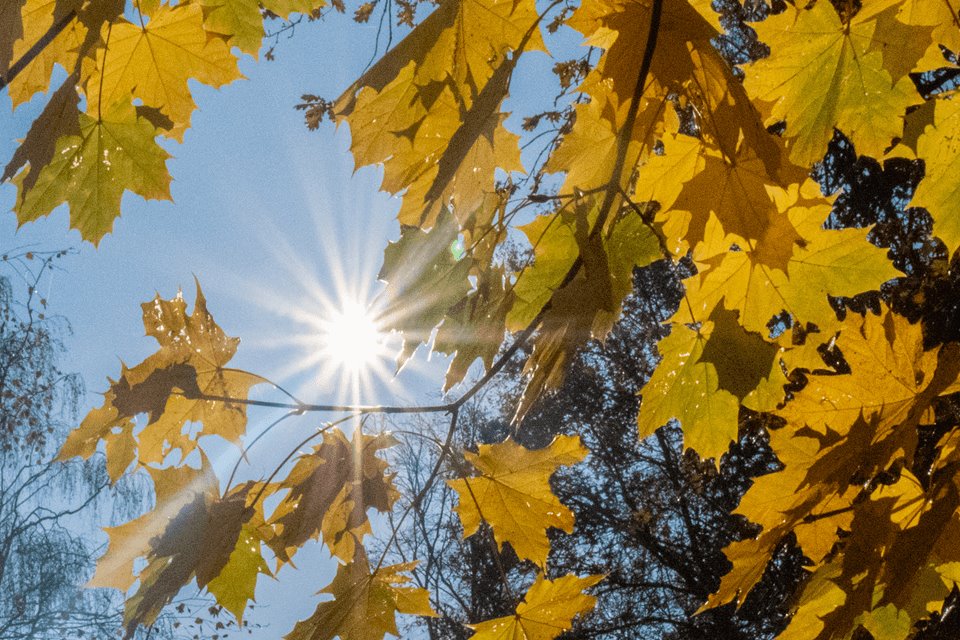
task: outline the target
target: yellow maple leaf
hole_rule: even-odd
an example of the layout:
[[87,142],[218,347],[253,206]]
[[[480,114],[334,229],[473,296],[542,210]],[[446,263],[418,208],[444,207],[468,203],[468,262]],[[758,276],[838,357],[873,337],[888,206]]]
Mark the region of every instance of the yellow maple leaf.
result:
[[[673,78],[673,64],[666,62],[674,52],[665,49],[679,47],[684,50],[688,39],[702,41],[717,33],[685,2],[664,2],[665,18],[661,23],[662,38],[658,39],[646,85],[638,99],[636,120],[632,131],[624,131],[628,112],[633,100],[651,23],[652,3],[629,0],[595,0],[582,3],[566,23],[586,36],[586,44],[606,49],[604,54],[578,89],[590,96],[590,103],[576,105],[576,118],[570,132],[566,134],[547,162],[546,171],[566,173],[562,189],[566,193],[598,189],[610,184],[621,187],[637,165],[650,151],[668,121],[672,124],[677,120],[668,100],[669,88],[661,81],[665,70]],[[613,175],[621,136],[627,136],[625,161],[620,175]]]
[[[785,637],[796,640],[811,638],[818,640],[853,637],[858,627],[864,627],[875,637],[890,640],[903,640],[916,622],[941,609],[952,585],[944,582],[941,570],[943,559],[955,557],[960,534],[960,525],[955,512],[960,503],[953,478],[935,480],[928,489],[920,494],[907,483],[897,483],[883,496],[874,495],[855,505],[855,514],[848,534],[830,562],[816,570],[800,595],[797,617],[784,632]],[[911,505],[905,510],[922,512],[912,525],[901,518],[905,505]]]
[[263,0],[262,5],[267,10],[285,20],[293,13],[310,14],[314,11],[328,5],[324,0]]
[[235,547],[226,564],[215,579],[207,584],[208,591],[216,598],[218,604],[234,614],[237,620],[241,622],[244,609],[250,599],[252,601],[258,574],[271,574],[266,562],[262,557],[260,547],[261,540],[249,525],[244,524]]
[[507,328],[514,331],[525,329],[537,316],[541,319],[532,354],[523,370],[531,376],[516,414],[519,420],[543,390],[558,386],[563,376],[565,363],[585,337],[604,339],[620,315],[622,300],[631,291],[634,267],[646,266],[663,255],[655,233],[635,211],[608,221],[604,231],[595,228],[600,212],[601,194],[575,200],[572,210],[562,210],[552,215],[540,216],[522,228],[534,250],[535,261],[517,274],[512,291],[512,305],[506,319]]
[[[263,537],[261,529],[263,522],[261,501],[257,503],[253,519],[243,523],[235,545],[227,561],[216,577],[209,581],[206,585],[208,592],[215,597],[218,604],[232,613],[238,622],[242,622],[243,613],[249,601],[254,600],[255,590],[259,574],[273,575],[262,555],[262,547]],[[255,494],[252,488],[247,494]]]
[[857,492],[857,488],[837,492],[836,484],[810,484],[807,477],[821,452],[821,443],[813,438],[797,435],[795,429],[784,428],[770,432],[770,445],[784,466],[783,470],[759,477],[743,497],[735,512],[762,526],[763,530],[755,538],[731,543],[723,551],[734,566],[722,579],[717,591],[711,595],[704,607],[709,608],[734,600],[739,607],[763,575],[768,563],[784,536],[793,530],[802,552],[818,567],[837,541],[837,528],[848,528],[853,516],[849,509]]
[[666,0],[662,5],[657,44],[650,61],[649,75],[640,100],[635,127],[630,136],[623,176],[612,176],[617,137],[622,135],[628,105],[632,100],[644,56],[644,44],[649,34],[653,3],[643,0],[595,0],[581,3],[567,24],[585,35],[589,44],[607,50],[579,89],[592,97],[589,103],[576,106],[577,117],[572,128],[548,161],[547,170],[567,172],[563,191],[594,189],[632,174],[637,163],[646,161],[656,139],[668,131],[678,131],[679,121],[670,101],[675,100],[683,107],[692,107],[701,135],[730,159],[742,154],[761,159],[769,176],[777,176],[782,154],[777,140],[764,130],[760,118],[726,61],[720,56],[710,42],[720,33],[716,14],[703,2],[690,4],[685,0]]
[[907,72],[920,73],[944,67],[946,62],[941,46],[951,51],[960,51],[960,21],[953,0],[906,0],[900,1],[881,0],[863,5],[857,17],[877,19],[877,30],[874,35],[874,48],[879,48],[884,55],[885,67],[904,76]]
[[506,315],[513,301],[512,292],[508,290],[505,269],[498,267],[492,267],[481,272],[477,279],[477,288],[448,310],[434,340],[434,350],[454,356],[448,368],[443,388],[444,392],[464,379],[470,366],[477,358],[481,359],[486,369],[490,367],[499,351],[505,332]]
[[[939,349],[924,351],[922,329],[919,324],[912,324],[905,318],[885,309],[880,316],[850,314],[842,325],[836,343],[852,372],[844,375],[809,375],[807,384],[779,413],[790,422],[805,425],[816,432],[825,433],[828,429],[843,434],[861,417],[872,424],[872,441],[890,443],[892,430],[906,431],[909,426],[915,426],[929,404],[956,376],[946,381],[935,377],[938,367]],[[948,376],[948,368],[944,367],[941,377]]]
[[475,631],[470,640],[552,640],[571,628],[575,617],[588,613],[596,605],[596,598],[584,593],[585,589],[592,587],[602,580],[604,576],[596,575],[582,577],[568,575],[552,580],[545,579],[540,573],[535,582],[526,593],[522,602],[518,604],[514,615],[494,619],[468,626]]
[[29,192],[34,186],[44,167],[54,160],[57,149],[57,142],[62,137],[79,135],[80,127],[79,96],[75,87],[76,74],[68,77],[53,94],[4,169],[0,180],[6,181],[22,173],[18,178],[20,189],[25,193]]
[[[663,138],[664,154],[652,157],[641,169],[636,189],[638,199],[656,201],[662,206],[657,219],[663,222],[669,248],[675,255],[681,255],[704,240],[710,226],[710,217],[715,216],[723,233],[735,235],[744,249],[754,248],[763,242],[800,240],[799,236],[781,233],[787,228],[779,228],[772,232],[782,216],[775,197],[782,179],[798,178],[802,176],[794,167],[782,177],[771,176],[767,159],[758,156],[744,144],[738,154],[728,158],[720,148],[693,137],[671,134]],[[719,233],[718,228],[710,228],[710,233]]]
[[960,215],[957,215],[956,205],[960,190],[960,138],[957,134],[957,128],[960,124],[960,94],[953,92],[937,97],[934,108],[934,124],[926,128],[917,141],[917,154],[925,161],[925,175],[918,185],[910,205],[926,208],[933,219],[933,233],[947,244],[948,253],[952,255],[960,246]]
[[458,512],[466,537],[476,533],[481,523],[486,522],[490,525],[498,546],[508,541],[520,558],[529,559],[541,567],[545,565],[550,547],[546,532],[548,528],[558,528],[568,533],[572,532],[574,517],[572,512],[561,504],[550,488],[549,479],[559,466],[576,464],[588,454],[577,436],[557,436],[549,446],[536,450],[528,450],[509,439],[502,443],[490,445],[480,444],[477,453],[465,452],[466,459],[482,474],[478,477],[462,478],[447,482],[459,494]]
[[776,347],[765,343],[759,335],[745,332],[728,311],[713,315],[696,330],[679,323],[673,325],[670,334],[657,345],[663,358],[643,390],[638,420],[640,438],[646,437],[671,420],[677,419],[683,427],[685,446],[693,449],[704,459],[713,458],[717,463],[737,436],[739,406],[764,380],[774,375]]
[[833,579],[839,576],[839,568],[829,564],[825,570],[814,573],[804,588],[800,596],[796,613],[792,616],[787,628],[778,636],[778,640],[809,640],[813,638],[817,638],[824,627],[824,617],[834,610],[845,601],[847,596],[843,588],[837,585]]
[[260,10],[260,3],[256,0],[202,0],[201,3],[205,9],[204,16],[204,27],[208,32],[222,35],[228,39],[228,44],[237,47],[242,51],[257,57],[264,36],[263,19]]
[[[61,32],[28,63],[9,84],[9,94],[14,108],[30,100],[36,92],[48,90],[54,65],[58,64],[70,73],[74,72],[87,32],[87,28],[78,17],[73,17]],[[21,38],[13,45],[13,59],[19,59],[42,38],[55,22],[65,18],[71,9],[59,0],[25,0],[21,13],[23,33]]]
[[[851,373],[817,372],[807,374],[807,385],[776,412],[788,422],[784,427],[770,432],[770,445],[783,465],[782,470],[757,478],[735,511],[764,528],[756,540],[733,543],[725,550],[734,566],[708,604],[714,606],[734,597],[741,601],[759,577],[776,547],[787,533],[793,532],[801,549],[813,562],[816,572],[840,540],[838,530],[847,531],[840,552],[822,570],[829,573],[834,565],[840,566],[846,581],[859,575],[853,582],[860,595],[846,603],[834,601],[834,608],[844,605],[846,613],[836,615],[829,624],[844,630],[876,592],[902,609],[916,593],[902,587],[906,582],[930,578],[915,554],[896,549],[930,549],[935,556],[951,546],[953,538],[939,534],[954,509],[933,498],[908,471],[900,471],[900,481],[875,490],[868,500],[862,500],[863,478],[873,478],[899,460],[911,460],[917,439],[917,424],[938,396],[951,391],[960,374],[956,347],[924,351],[922,329],[886,309],[880,316],[851,314],[841,323],[835,343]],[[955,494],[941,487],[935,490],[956,499]],[[865,567],[871,567],[868,577],[860,576]],[[898,585],[893,591],[883,585]]]
[[[802,201],[777,218],[753,251],[733,246],[737,241],[736,235],[719,243],[724,252],[704,251],[717,254],[700,264],[700,272],[685,281],[686,296],[673,320],[686,323],[702,321],[722,301],[727,309],[740,311],[740,322],[749,330],[764,334],[771,318],[783,311],[788,311],[798,323],[811,322],[826,330],[836,321],[828,296],[852,296],[866,291],[879,289],[881,284],[900,275],[887,258],[886,251],[871,244],[867,239],[868,229],[824,229],[823,224],[830,211],[830,204]],[[716,241],[718,236],[711,229],[706,235]]]
[[85,90],[88,113],[95,114],[119,102],[140,99],[145,105],[156,107],[172,121],[173,125],[168,134],[181,141],[195,106],[188,85],[189,78],[216,88],[240,78],[237,62],[222,39],[208,36],[203,27],[203,11],[198,3],[184,3],[176,6],[161,5],[146,25],[142,27],[123,20],[104,26],[101,36],[104,45],[96,50],[86,68]]
[[17,0],[12,2],[6,2],[0,5],[0,77],[5,77],[13,57],[13,49],[16,41],[22,37],[24,29],[21,16],[21,9],[26,0]]
[[523,51],[544,49],[538,26],[540,17],[533,0],[459,0],[444,3],[350,87],[337,101],[338,117],[351,123],[352,149],[357,166],[384,163],[384,189],[395,193],[406,189],[399,217],[402,223],[429,228],[443,209],[449,205],[463,224],[494,190],[494,173],[497,168],[507,171],[522,170],[517,136],[505,130],[499,108],[508,91],[514,67]]
[[88,586],[114,588],[126,593],[137,579],[134,569],[135,561],[150,554],[151,540],[163,534],[171,520],[187,505],[200,496],[219,495],[219,486],[206,458],[202,456],[200,469],[187,466],[169,467],[164,469],[146,468],[154,484],[155,503],[153,508],[138,518],[124,524],[103,529],[108,533],[110,540],[108,550],[98,561],[96,571]]
[[416,227],[405,227],[399,240],[389,243],[384,252],[383,264],[377,278],[387,283],[383,296],[381,321],[403,335],[403,345],[398,364],[402,365],[422,343],[428,342],[435,326],[441,322],[448,310],[463,299],[472,288],[469,278],[473,261],[467,256],[456,255],[451,249],[458,239],[459,229],[456,218],[448,212],[443,212],[437,217],[435,226],[427,233]]
[[769,124],[784,119],[787,123],[785,135],[791,159],[799,165],[808,166],[824,155],[835,128],[840,129],[854,144],[858,153],[878,157],[902,131],[902,119],[906,108],[922,101],[909,77],[894,78],[884,67],[883,53],[872,49],[876,37],[877,21],[856,16],[843,23],[830,2],[818,1],[810,7],[799,7],[789,4],[782,14],[771,16],[755,26],[759,39],[771,47],[771,56],[747,66],[745,88],[754,99],[766,105]]
[[371,572],[368,560],[362,548],[358,548],[356,555],[349,564],[339,566],[332,583],[319,592],[334,596],[332,601],[321,602],[312,616],[297,623],[292,632],[284,636],[285,640],[331,640],[337,636],[342,640],[381,640],[387,633],[398,635],[395,617],[397,613],[425,616],[434,616],[427,589],[405,586],[411,579],[401,574],[414,569],[416,562],[406,563],[376,568]]
[[301,456],[287,477],[275,490],[290,490],[277,507],[271,523],[277,533],[268,542],[280,561],[288,562],[293,551],[320,534],[333,555],[346,562],[352,559],[363,537],[371,532],[366,510],[373,508],[382,513],[388,512],[399,495],[392,482],[393,475],[387,473],[387,463],[376,455],[377,451],[397,444],[389,435],[372,436],[356,432],[351,443],[339,429],[325,432],[322,442],[311,453]]
[[[223,497],[220,497],[218,484],[214,476],[211,484],[205,486],[203,492],[189,485],[180,487],[181,492],[192,494],[192,498],[171,518],[161,534],[150,539],[146,565],[139,575],[138,590],[126,601],[124,615],[125,639],[133,638],[138,627],[151,625],[162,610],[181,590],[195,578],[199,587],[208,586],[235,559],[238,545],[242,545],[241,554],[260,555],[259,545],[243,534],[245,526],[250,520],[256,510],[248,504],[248,495],[253,483],[241,485]],[[250,598],[256,578],[256,565],[253,565],[253,585],[236,584],[236,588],[251,587]],[[238,603],[230,592],[226,603],[235,607]],[[234,577],[238,577],[235,567],[230,570]],[[245,597],[240,605],[241,610],[246,601]]]
[[[123,367],[120,379],[112,383],[102,406],[91,411],[77,429],[70,433],[59,454],[60,460],[75,456],[89,457],[96,449],[98,440],[106,441],[108,449],[108,469],[126,468],[129,443],[116,451],[122,461],[116,462],[110,459],[111,448],[117,439],[126,438],[131,418],[146,412],[150,421],[136,436],[138,457],[142,464],[162,462],[171,451],[179,449],[182,459],[197,447],[196,437],[215,434],[235,443],[244,433],[246,424],[246,406],[232,400],[245,400],[251,386],[265,381],[259,376],[225,367],[236,351],[239,339],[226,336],[207,309],[202,291],[197,282],[197,298],[191,315],[186,315],[186,304],[181,294],[170,300],[156,299],[142,305],[145,331],[159,342],[160,350],[133,368]],[[202,423],[202,429],[193,437],[182,432],[186,422]]]

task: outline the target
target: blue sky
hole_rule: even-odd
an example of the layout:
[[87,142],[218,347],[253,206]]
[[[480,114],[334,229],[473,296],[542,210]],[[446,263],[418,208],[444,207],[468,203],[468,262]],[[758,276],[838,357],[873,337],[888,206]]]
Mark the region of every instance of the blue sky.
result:
[[[325,402],[344,399],[335,379],[321,379],[315,365],[297,366],[308,355],[310,326],[302,318],[323,312],[322,296],[335,301],[342,287],[374,294],[383,246],[400,232],[394,218],[399,202],[378,190],[380,170],[368,168],[354,174],[348,131],[327,124],[317,132],[308,132],[294,106],[305,91],[334,97],[360,73],[369,54],[345,57],[342,52],[371,52],[375,26],[345,25],[347,17],[335,17],[331,23],[301,24],[292,39],[280,38],[274,62],[243,60],[241,67],[248,79],[216,91],[194,84],[194,95],[199,106],[183,145],[170,144],[173,202],[146,202],[127,193],[121,218],[96,250],[68,228],[66,207],[17,231],[11,208],[16,193],[11,185],[0,185],[0,253],[26,246],[37,249],[77,248],[79,253],[62,261],[62,269],[44,280],[41,294],[48,299],[51,312],[66,317],[73,328],[63,369],[82,373],[88,390],[84,411],[102,402],[97,393],[107,389],[106,377],[119,375],[120,358],[132,366],[154,350],[155,343],[143,334],[139,305],[157,293],[171,298],[180,286],[192,306],[195,275],[203,286],[211,312],[228,334],[243,338],[235,365],[259,373],[296,390],[306,401]],[[317,599],[308,596],[330,582],[332,564],[325,550],[298,554],[298,570],[284,570],[278,583],[262,579],[257,599],[266,608],[251,619],[272,625],[254,637],[276,638],[312,612]],[[437,358],[428,363],[423,353],[395,379],[378,384],[362,401],[400,404],[437,396],[446,364]],[[284,424],[254,458],[245,476],[259,476],[321,418],[310,416]],[[42,96],[11,115],[9,97],[0,94],[0,157],[7,161],[45,100]],[[249,430],[254,434],[278,414],[252,412]],[[234,461],[236,450],[216,447],[221,470]]]

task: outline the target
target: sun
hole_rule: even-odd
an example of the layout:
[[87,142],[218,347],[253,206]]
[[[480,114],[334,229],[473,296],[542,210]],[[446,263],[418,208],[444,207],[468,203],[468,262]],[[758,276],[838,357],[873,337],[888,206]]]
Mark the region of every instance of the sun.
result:
[[353,371],[363,371],[376,363],[386,354],[385,335],[380,329],[368,309],[356,302],[344,302],[340,308],[321,320],[321,341],[323,354],[333,366]]

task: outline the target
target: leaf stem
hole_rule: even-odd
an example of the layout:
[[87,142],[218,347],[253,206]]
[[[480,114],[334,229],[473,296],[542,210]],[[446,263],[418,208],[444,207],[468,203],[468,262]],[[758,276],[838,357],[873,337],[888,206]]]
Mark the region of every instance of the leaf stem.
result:
[[626,164],[627,154],[639,111],[640,104],[651,66],[656,47],[662,10],[663,0],[654,0],[651,11],[650,24],[641,65],[624,125],[618,133],[616,155],[614,166],[599,213],[596,224],[590,235],[595,236],[604,226],[617,195],[623,191],[622,174]]

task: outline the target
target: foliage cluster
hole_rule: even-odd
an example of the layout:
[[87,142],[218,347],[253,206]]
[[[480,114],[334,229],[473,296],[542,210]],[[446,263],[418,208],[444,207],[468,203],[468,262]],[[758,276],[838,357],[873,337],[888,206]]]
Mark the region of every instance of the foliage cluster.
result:
[[[105,518],[125,520],[145,507],[152,489],[137,477],[127,478],[111,487],[101,457],[50,464],[73,426],[84,391],[79,376],[60,369],[69,327],[64,317],[49,314],[48,302],[41,294],[58,262],[69,252],[12,250],[0,255],[0,594],[0,640],[102,638],[115,636],[122,627],[123,597],[115,591],[83,589],[96,557],[102,552],[91,535]],[[150,636],[157,640],[188,638],[237,627],[206,599],[178,597],[175,606],[158,621]]]
[[[776,469],[776,460],[767,447],[760,419],[744,425],[739,441],[724,458],[720,471],[682,446],[682,432],[675,425],[659,430],[652,439],[636,439],[637,395],[656,367],[656,343],[665,333],[659,324],[674,311],[681,293],[678,270],[661,261],[639,273],[633,294],[625,300],[623,316],[603,343],[590,341],[572,362],[558,391],[536,403],[519,426],[509,423],[524,381],[519,375],[522,358],[516,358],[479,402],[471,403],[461,415],[455,446],[471,449],[478,443],[500,442],[510,433],[527,448],[542,448],[558,434],[579,434],[591,453],[582,463],[559,471],[551,481],[558,498],[575,513],[576,525],[572,535],[551,535],[550,571],[604,574],[604,580],[593,590],[598,599],[592,614],[580,620],[563,638],[726,640],[772,639],[786,624],[789,600],[801,577],[801,553],[789,543],[779,549],[763,579],[741,607],[726,606],[695,614],[729,568],[721,548],[755,532],[754,526],[730,512],[750,485],[750,478]],[[464,625],[509,613],[532,569],[506,547],[498,554],[489,529],[466,539],[449,505],[456,502],[449,485],[438,483],[411,513],[398,536],[396,555],[421,559],[412,576],[431,592],[438,617],[420,620],[430,638],[467,639]],[[398,487],[420,488],[439,452],[431,442],[417,438],[401,444],[395,458]],[[435,434],[443,425],[420,420],[416,430]],[[418,637],[415,628],[401,637]]]
[[[356,165],[383,165],[383,190],[402,194],[402,237],[384,252],[385,318],[404,336],[403,360],[424,343],[453,356],[444,390],[458,384],[478,358],[487,372],[455,401],[431,407],[351,408],[290,402],[290,412],[347,410],[347,418],[371,412],[437,412],[451,419],[434,466],[399,518],[416,507],[437,478],[447,477],[467,536],[487,525],[496,541],[539,570],[512,613],[472,624],[473,638],[554,638],[592,607],[600,576],[552,573],[548,529],[571,530],[574,518],[548,485],[552,473],[587,456],[581,438],[565,435],[534,451],[509,438],[471,452],[453,447],[461,408],[528,343],[527,383],[513,419],[521,421],[538,399],[561,384],[569,361],[587,338],[604,339],[618,318],[635,270],[662,259],[684,265],[683,296],[657,347],[661,361],[644,387],[636,421],[643,437],[676,420],[686,446],[718,465],[745,422],[760,414],[778,469],[755,480],[735,510],[760,531],[724,550],[732,566],[704,607],[744,602],[785,540],[795,541],[808,572],[782,639],[905,638],[943,605],[960,580],[960,441],[953,395],[960,390],[960,335],[939,297],[953,289],[960,225],[954,209],[959,180],[955,54],[960,48],[960,20],[949,0],[843,0],[714,10],[705,0],[555,0],[445,0],[418,23],[408,11],[400,20],[416,26],[334,101],[307,100],[312,123],[324,112],[349,125]],[[157,508],[131,523],[110,529],[111,544],[93,583],[136,592],[127,600],[127,634],[152,621],[182,586],[195,579],[239,619],[269,558],[286,564],[306,540],[319,536],[342,563],[324,601],[288,635],[291,639],[378,638],[396,631],[395,613],[434,615],[427,590],[409,585],[410,561],[388,566],[365,551],[370,509],[389,514],[399,499],[393,475],[380,452],[395,444],[392,436],[355,430],[350,439],[332,421],[310,436],[321,443],[265,480],[220,486],[197,438],[215,434],[236,442],[244,436],[248,390],[265,379],[227,367],[238,345],[214,323],[199,287],[191,315],[181,297],[144,303],[144,325],[160,349],[122,375],[61,449],[60,458],[88,457],[105,445],[110,479],[144,468],[156,484]],[[17,214],[27,222],[68,201],[74,226],[94,243],[109,230],[124,188],[152,199],[167,196],[166,156],[155,137],[181,138],[193,107],[187,79],[218,86],[238,77],[231,47],[255,54],[266,16],[318,10],[318,3],[244,0],[135,1],[25,0],[6,4],[0,35],[0,67],[18,103],[45,86],[55,63],[69,72],[3,174],[18,185]],[[538,55],[560,29],[573,29],[585,39],[585,53],[555,67],[563,97],[523,121],[529,131],[544,127],[542,151],[524,178],[519,135],[508,128],[503,108],[522,58]],[[834,189],[857,182],[837,171],[904,172],[887,219]],[[498,258],[515,228],[529,239],[534,260],[514,270]]]

